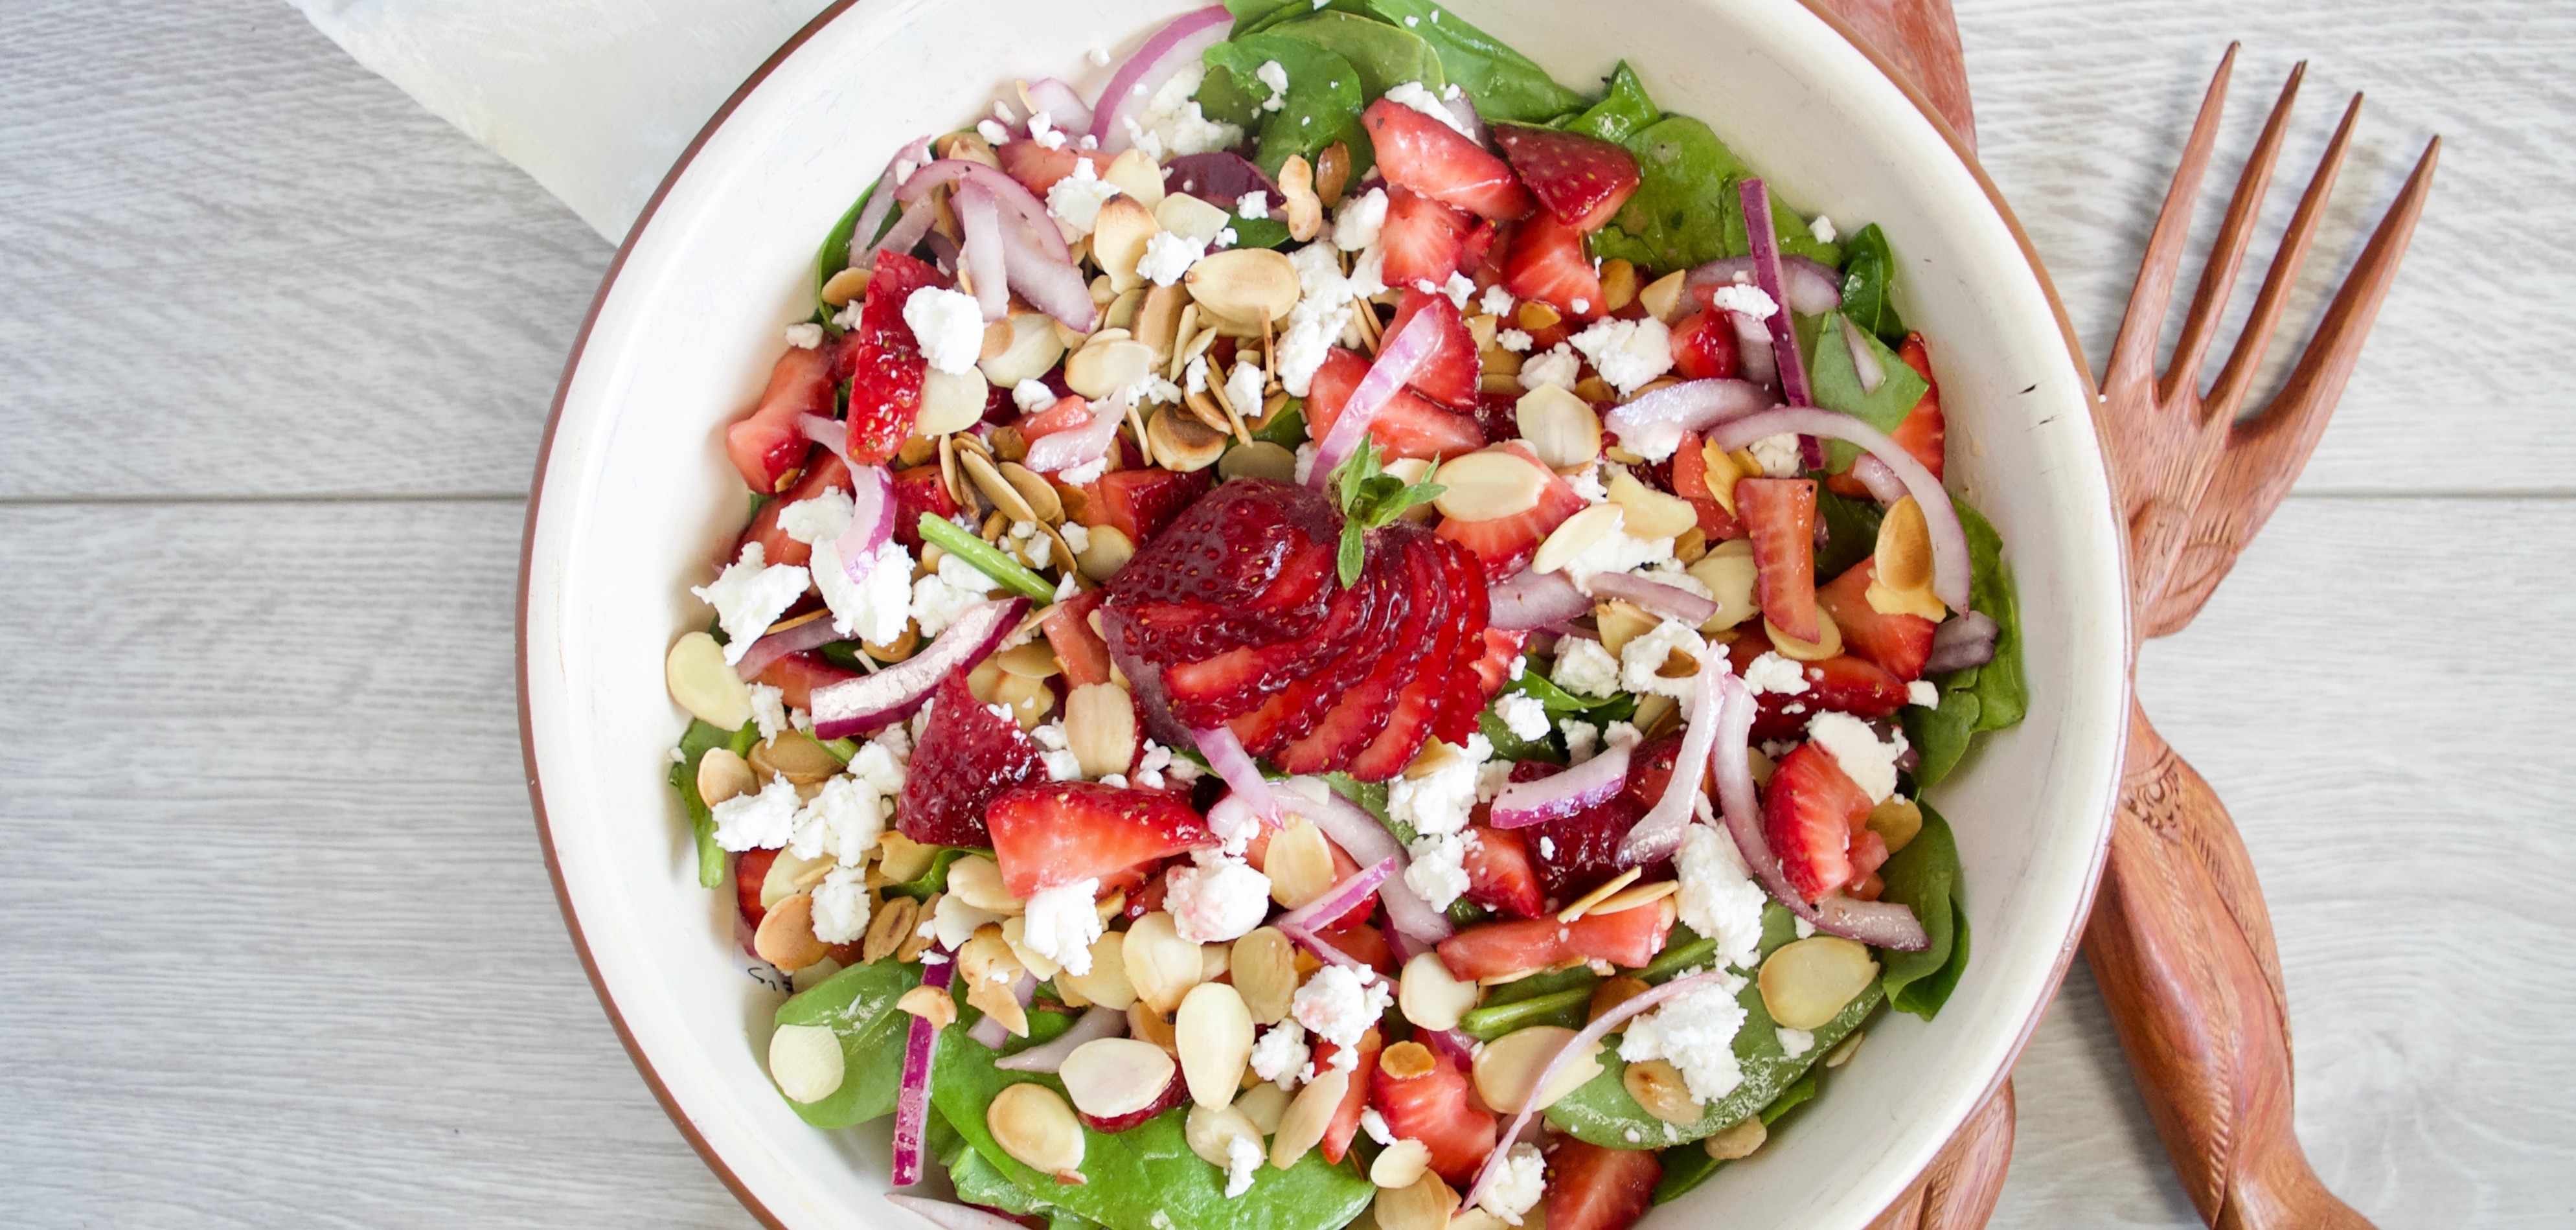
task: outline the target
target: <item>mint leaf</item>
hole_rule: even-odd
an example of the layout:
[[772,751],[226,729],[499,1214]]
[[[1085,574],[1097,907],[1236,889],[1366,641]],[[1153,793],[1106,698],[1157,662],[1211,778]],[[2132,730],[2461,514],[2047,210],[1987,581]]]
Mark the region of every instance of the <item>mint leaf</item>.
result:
[[1357,450],[1334,471],[1331,478],[1345,519],[1337,562],[1340,581],[1345,587],[1356,584],[1364,569],[1366,557],[1366,532],[1395,521],[1404,511],[1436,499],[1446,488],[1429,481],[1408,485],[1398,477],[1384,473],[1374,441],[1364,436]]

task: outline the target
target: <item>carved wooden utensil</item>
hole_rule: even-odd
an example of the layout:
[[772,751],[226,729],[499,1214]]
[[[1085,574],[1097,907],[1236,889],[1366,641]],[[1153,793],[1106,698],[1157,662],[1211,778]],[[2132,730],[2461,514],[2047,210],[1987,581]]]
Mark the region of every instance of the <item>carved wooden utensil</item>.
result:
[[[2297,208],[2237,344],[2205,395],[2199,376],[2258,215],[2305,65],[2292,72],[2235,188],[2168,368],[2159,379],[2154,360],[2237,49],[2231,45],[2210,87],[2153,232],[2102,383],[2107,451],[2128,528],[2133,626],[2140,639],[2173,634],[2192,619],[2282,499],[2318,441],[2396,271],[2428,193],[2441,142],[2434,138],[2354,266],[2280,392],[2249,419],[2236,418],[2312,239],[2351,137],[2362,97],[2356,93]],[[2210,1227],[2363,1227],[2371,1224],[2327,1191],[2310,1169],[2293,1131],[2292,1069],[2286,1001],[2272,931],[2249,856],[2228,814],[2206,782],[2166,745],[2134,702],[2120,810],[2085,949],[2154,1122],[2185,1189]]]

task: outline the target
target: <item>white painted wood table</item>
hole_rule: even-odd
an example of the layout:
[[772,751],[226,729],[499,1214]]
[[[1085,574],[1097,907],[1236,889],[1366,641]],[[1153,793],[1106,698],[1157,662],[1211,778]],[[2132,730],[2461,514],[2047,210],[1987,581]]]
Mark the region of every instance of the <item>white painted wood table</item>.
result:
[[[10,1226],[744,1226],[751,1223],[664,1120],[616,1044],[567,944],[533,837],[514,730],[510,616],[523,493],[559,365],[610,251],[536,187],[350,62],[283,4],[250,0],[147,6],[16,0],[0,5],[0,816],[0,1220]],[[1987,164],[2028,223],[2095,355],[2103,353],[2184,125],[2224,40],[2249,40],[2241,87],[2260,97],[2294,57],[2315,57],[2296,167],[2311,158],[2344,91],[2373,92],[2326,251],[2342,259],[2430,131],[2448,136],[2440,184],[2372,345],[2306,479],[2197,625],[2146,652],[2140,683],[2162,730],[2218,787],[2247,833],[2278,926],[2301,1064],[2300,1124],[2320,1173],[2380,1225],[2568,1226],[2576,1216],[2576,929],[2564,904],[2576,875],[2576,671],[2564,642],[2576,610],[2576,444],[2563,375],[2576,351],[2576,8],[2551,0],[2488,3],[1964,0],[1960,5]],[[1996,1226],[2192,1225],[2080,964],[2019,1069],[2021,1135]]]

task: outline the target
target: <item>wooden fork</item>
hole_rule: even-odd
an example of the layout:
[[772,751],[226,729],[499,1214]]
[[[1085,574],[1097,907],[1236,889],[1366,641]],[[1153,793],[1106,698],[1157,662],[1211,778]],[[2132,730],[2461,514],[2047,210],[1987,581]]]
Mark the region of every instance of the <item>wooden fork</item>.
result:
[[[2128,529],[2134,635],[2164,637],[2188,625],[2287,492],[2317,443],[2397,269],[2429,191],[2441,141],[2433,139],[2352,269],[2283,388],[2250,418],[2237,417],[2317,228],[2354,131],[2362,96],[2354,94],[2277,250],[2244,330],[2206,393],[2199,378],[2260,210],[2306,65],[2293,69],[2243,169],[2166,371],[2153,367],[2202,177],[2210,158],[2237,49],[2231,44],[2210,86],[2146,249],[2140,274],[2101,384],[2105,444]],[[2324,1189],[2294,1136],[2291,1053],[2285,992],[2267,911],[2243,840],[2209,785],[2160,738],[2134,701],[2120,810],[2084,948],[2143,1096],[2179,1178],[2210,1227],[2365,1227],[2371,1224]]]

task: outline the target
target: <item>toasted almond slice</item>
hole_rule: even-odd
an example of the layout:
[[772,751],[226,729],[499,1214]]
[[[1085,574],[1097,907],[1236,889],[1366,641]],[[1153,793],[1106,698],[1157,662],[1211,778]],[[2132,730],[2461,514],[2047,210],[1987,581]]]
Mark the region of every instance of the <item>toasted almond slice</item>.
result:
[[970,367],[964,373],[950,373],[931,368],[924,375],[915,432],[928,435],[964,431],[980,421],[988,403],[990,388],[986,376],[979,368]]
[[1922,812],[1918,803],[1899,795],[1893,795],[1875,806],[1866,819],[1866,827],[1880,834],[1890,855],[1900,852],[1919,835],[1922,825]]
[[1714,633],[1737,626],[1759,614],[1757,591],[1758,572],[1748,540],[1736,539],[1717,544],[1688,568],[1690,575],[1708,589],[1719,610],[1701,626],[1702,633]]
[[[1195,986],[1182,1000],[1173,1024],[1179,1060],[1193,1101],[1202,1106],[1229,1106],[1242,1080],[1254,1043],[1252,1018],[1240,993],[1232,985],[1210,981]],[[1210,946],[1210,950],[1222,953],[1222,948]]]
[[710,808],[729,799],[758,790],[759,782],[752,768],[744,759],[727,748],[710,748],[701,756],[697,771],[697,785],[701,800]]
[[828,1026],[804,1024],[778,1025],[767,1048],[768,1066],[774,1082],[791,1101],[807,1104],[817,1102],[837,1091],[845,1077],[845,1057],[837,1034]]
[[1786,1028],[1812,1030],[1827,1024],[1878,975],[1879,965],[1860,942],[1819,934],[1784,945],[1763,960],[1758,977],[1764,1005],[1776,1023]]
[[1447,1230],[1461,1202],[1461,1197],[1439,1177],[1425,1170],[1411,1184],[1398,1188],[1381,1187],[1372,1206],[1373,1217],[1380,1230]]
[[1348,1090],[1350,1073],[1328,1069],[1298,1092],[1281,1118],[1273,1138],[1270,1159],[1271,1167],[1282,1170],[1289,1169],[1322,1139]]
[[1648,884],[1638,884],[1607,897],[1591,906],[1585,916],[1599,916],[1617,913],[1651,904],[1678,891],[1678,881],[1664,880]]
[[1064,1058],[1057,1073],[1076,1109],[1095,1118],[1113,1118],[1134,1113],[1154,1104],[1169,1086],[1176,1069],[1171,1054],[1150,1043],[1130,1038],[1099,1038],[1081,1045]]
[[1247,445],[1239,445],[1225,452],[1218,462],[1218,470],[1221,477],[1228,480],[1251,477],[1263,477],[1285,482],[1293,480],[1296,462],[1294,454],[1282,446],[1268,441],[1257,440]]
[[1878,583],[1900,593],[1929,587],[1933,577],[1932,553],[1925,513],[1909,494],[1890,506],[1880,524],[1874,548],[1875,578]]
[[694,716],[727,731],[738,729],[752,718],[748,686],[724,656],[724,649],[706,632],[690,632],[676,639],[666,657],[666,685],[674,701]]
[[826,303],[835,307],[845,306],[862,295],[872,271],[864,268],[851,267],[845,268],[828,279],[820,290],[820,297]]
[[1038,521],[1037,515],[1017,489],[1003,477],[995,463],[979,452],[963,451],[958,458],[960,467],[977,488],[995,507],[1014,521]]
[[1556,571],[1591,547],[1609,533],[1620,530],[1624,522],[1624,511],[1615,503],[1602,503],[1579,511],[1560,524],[1540,546],[1530,566],[1535,573]]
[[1141,287],[1144,280],[1137,270],[1150,238],[1161,230],[1147,205],[1132,197],[1123,194],[1110,198],[1101,204],[1091,239],[1092,258],[1110,280],[1113,290],[1122,293]]
[[1213,313],[1217,322],[1229,321],[1252,326],[1257,337],[1260,322],[1283,319],[1301,296],[1295,266],[1283,255],[1271,249],[1242,248],[1213,253],[1194,264],[1183,279],[1204,314]]
[[1707,1138],[1704,1143],[1704,1149],[1711,1158],[1722,1161],[1738,1160],[1753,1155],[1767,1140],[1767,1128],[1758,1114],[1749,1116],[1742,1121]]
[[1398,1189],[1410,1187],[1420,1179],[1427,1170],[1430,1159],[1428,1147],[1418,1140],[1407,1138],[1399,1140],[1382,1150],[1369,1169],[1369,1178],[1374,1185],[1382,1189]]
[[1121,192],[1148,211],[1156,211],[1165,199],[1164,173],[1156,160],[1142,149],[1131,148],[1120,153],[1100,175],[1103,180],[1117,186]]
[[1670,1061],[1658,1058],[1628,1065],[1622,1075],[1622,1084],[1633,1099],[1651,1115],[1665,1123],[1683,1125],[1696,1123],[1704,1112],[1704,1104],[1691,1097],[1682,1074]]
[[947,876],[947,891],[966,904],[996,914],[1007,916],[1019,913],[1025,908],[1025,903],[1016,899],[1004,888],[1000,870],[993,859],[981,854],[969,854],[949,864]]
[[1541,1111],[1604,1070],[1596,1057],[1602,1046],[1598,1041],[1588,1042],[1584,1051],[1565,1064],[1544,1091],[1537,1088],[1538,1078],[1551,1061],[1577,1036],[1574,1030],[1557,1026],[1530,1026],[1488,1042],[1473,1059],[1473,1076],[1478,1091],[1489,1107],[1506,1114],[1517,1114],[1528,1104]]
[[1640,539],[1672,538],[1697,525],[1697,513],[1688,500],[1647,487],[1625,469],[1613,469],[1607,487],[1609,498],[1621,506],[1625,513],[1624,525],[1627,532]]
[[1571,923],[1581,918],[1593,907],[1640,879],[1643,868],[1631,867],[1580,897],[1558,912],[1557,917],[1561,923]]
[[1513,450],[1496,448],[1468,453],[1441,463],[1433,480],[1445,489],[1432,503],[1443,515],[1465,521],[1486,521],[1519,515],[1537,507],[1550,475]]
[[1399,986],[1399,1003],[1406,1018],[1418,1027],[1431,1030],[1454,1029],[1464,1013],[1475,1006],[1479,997],[1479,987],[1474,983],[1457,980],[1436,952],[1426,951],[1415,955],[1403,968]]
[[799,893],[783,899],[767,910],[754,936],[754,952],[782,971],[791,974],[821,959],[829,953],[831,946],[814,935],[811,917],[811,897],[807,894]]
[[1085,1139],[1082,1127],[1062,1097],[1044,1084],[1019,1083],[1006,1086],[987,1107],[986,1125],[996,1144],[1014,1159],[1042,1173],[1063,1177],[1074,1173],[1083,1158]]
[[1589,464],[1602,454],[1602,429],[1598,415],[1591,405],[1561,386],[1548,384],[1522,394],[1515,405],[1515,417],[1523,440],[1543,464],[1555,469]]
[[1106,398],[1116,391],[1140,383],[1156,373],[1155,355],[1148,345],[1121,337],[1104,341],[1096,337],[1065,361],[1065,380],[1074,392],[1090,399]]
[[1814,612],[1819,626],[1819,639],[1813,642],[1803,641],[1789,636],[1765,618],[1762,624],[1776,651],[1783,657],[1802,662],[1821,662],[1843,653],[1844,643],[1840,629],[1829,612],[1820,607]]
[[935,1028],[943,1028],[957,1020],[955,1002],[945,989],[924,985],[914,987],[904,993],[895,1004],[897,1008],[930,1024]]

